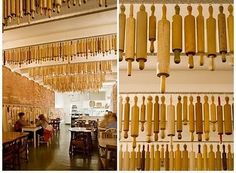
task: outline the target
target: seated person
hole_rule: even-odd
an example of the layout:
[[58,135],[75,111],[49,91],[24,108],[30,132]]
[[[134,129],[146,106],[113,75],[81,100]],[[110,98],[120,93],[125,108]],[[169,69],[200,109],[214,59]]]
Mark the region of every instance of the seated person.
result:
[[117,117],[115,113],[112,113],[111,116],[109,116],[106,128],[117,128]]
[[19,114],[18,112],[19,119],[15,122],[14,129],[16,132],[22,132],[22,127],[29,125],[24,119],[25,112],[24,114],[24,112],[20,112]]
[[42,114],[41,113],[38,117],[39,120],[36,122],[36,126],[40,126],[43,128],[39,130],[38,130],[37,134],[41,135],[39,136],[44,136],[44,138],[49,139],[51,136],[52,129],[53,129],[51,125],[50,126],[44,115]]

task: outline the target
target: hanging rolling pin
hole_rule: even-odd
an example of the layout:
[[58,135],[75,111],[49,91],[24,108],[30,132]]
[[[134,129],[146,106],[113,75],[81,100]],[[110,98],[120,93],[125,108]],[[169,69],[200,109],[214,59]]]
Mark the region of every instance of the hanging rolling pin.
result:
[[198,147],[197,160],[197,170],[203,170],[202,159],[201,149],[201,145],[199,143]]
[[187,96],[184,96],[183,99],[183,124],[186,125],[187,125],[187,121],[188,121],[187,117],[188,113],[188,100]]
[[145,160],[145,171],[149,171],[150,169],[150,156],[149,145],[147,145],[147,148]]
[[170,136],[171,137],[170,144],[171,146],[172,144],[172,139],[174,135],[175,137],[175,107],[172,103],[172,95],[170,98],[170,105],[167,106],[167,121],[168,119],[167,124],[167,136]]
[[145,145],[143,145],[143,148],[141,154],[142,158],[141,156],[141,171],[144,171],[145,169]]
[[197,103],[195,104],[196,116],[196,132],[198,135],[198,141],[202,141],[203,128],[202,109],[202,103],[200,101],[200,96],[197,96]]
[[228,38],[229,42],[228,40],[229,48],[229,52],[231,55],[229,61],[229,62],[232,66],[234,63],[234,56],[233,58],[234,54],[234,20],[233,11],[233,7],[231,4],[228,6],[229,16],[227,18],[228,34]]
[[163,167],[164,167],[164,144],[161,145],[160,156],[160,166]]
[[141,147],[139,143],[138,147],[137,158],[137,167],[136,165],[137,169],[137,170],[141,170],[141,154],[140,147]]
[[203,146],[203,170],[205,170],[203,171],[208,170],[208,164],[207,151],[207,146],[205,143]]
[[123,170],[128,171],[129,169],[129,168],[130,154],[128,150],[128,143],[126,146],[126,151],[124,153],[123,167]]
[[202,13],[202,7],[200,4],[198,7],[198,11],[199,13],[196,19],[197,29],[197,50],[200,56],[200,66],[203,66],[204,64],[204,59],[205,47],[204,43],[205,43],[204,24],[204,17]]
[[122,165],[123,159],[123,154],[122,147],[123,147],[121,143],[119,153],[119,170],[123,170],[123,163]]
[[152,4],[151,9],[152,12],[150,17],[149,18],[149,34],[150,48],[150,52],[153,53],[154,53],[154,43],[156,40],[156,18],[154,14],[155,12],[155,8],[154,4]]
[[131,152],[130,165],[129,170],[133,170],[134,172],[135,168],[136,154],[136,153],[133,147],[133,150]]
[[126,102],[124,108],[124,125],[123,129],[124,133],[124,138],[128,138],[129,125],[129,121],[130,117],[129,119],[130,115],[130,105],[129,101],[130,99],[127,95],[126,100]]
[[144,123],[146,122],[145,118],[146,120],[145,116],[146,112],[145,97],[144,95],[142,98],[143,103],[142,101],[141,110],[141,116],[140,114],[141,118],[140,116],[141,126],[141,131],[144,131]]
[[204,109],[204,126],[205,140],[208,141],[209,139],[209,135],[210,129],[209,125],[210,127],[209,116],[209,110],[208,97],[206,96],[204,96],[204,101],[205,101],[203,105]]
[[151,147],[150,156],[150,170],[154,170],[154,146],[152,143]]
[[189,131],[191,134],[191,141],[194,141],[194,133],[195,129],[194,122],[194,109],[193,98],[191,95],[189,98],[190,102],[189,107]]
[[156,148],[155,155],[155,159],[154,170],[160,170],[160,155],[159,146],[157,143]]
[[177,106],[176,110],[177,108],[176,112],[177,110],[177,125],[178,139],[181,139],[182,137],[181,132],[182,134],[182,109],[181,96],[178,96],[178,101]]
[[126,43],[125,58],[126,62],[127,60],[128,66],[127,65],[128,72],[127,70],[128,76],[131,76],[132,66],[132,62],[134,61],[135,55],[135,18],[133,16],[133,4],[130,4],[130,14],[128,18],[127,17],[126,36]]
[[179,64],[181,60],[180,58],[180,54],[182,51],[182,16],[178,13],[180,13],[180,8],[177,4],[175,7],[175,14],[172,18],[172,50],[174,53],[174,62],[177,64]]
[[231,146],[232,145],[228,144],[228,148],[227,161],[227,166],[228,170],[233,170],[234,163],[233,160],[233,156],[231,152]]
[[222,160],[223,170],[227,170],[227,161],[225,149],[225,145],[223,144],[222,158]]
[[218,101],[217,112],[217,120],[218,130],[218,134],[220,137],[220,143],[222,143],[223,128],[223,115],[222,108],[221,104],[220,97],[218,97]]
[[163,140],[165,137],[166,122],[166,109],[165,98],[163,95],[161,98],[160,116],[160,123],[161,137]]
[[132,111],[131,126],[131,135],[133,138],[133,148],[136,148],[136,138],[138,137],[139,133],[139,107],[137,106],[138,98],[136,95],[134,98],[134,106],[132,107]]
[[215,163],[216,167],[216,170],[222,170],[222,165],[221,156],[220,147],[221,146],[217,145],[216,158],[216,165]]
[[145,64],[143,63],[147,61],[147,12],[145,11],[145,7],[143,3],[142,3],[140,7],[140,11],[137,14],[137,25],[136,42],[136,61],[139,62],[139,69],[143,71]]
[[169,170],[169,157],[168,144],[166,144],[165,158],[165,170]]
[[192,149],[190,153],[189,154],[189,170],[195,171],[194,170],[196,169],[195,162],[195,152],[193,150],[193,143],[192,145]]
[[126,20],[126,16],[124,12],[125,12],[125,6],[122,4],[120,7],[119,22],[119,61],[122,61],[123,59],[123,55],[122,55],[124,51],[125,37],[125,30]]
[[215,170],[215,153],[213,151],[213,146],[211,143],[210,148],[208,163],[209,167],[208,165],[210,171]]
[[209,9],[209,17],[206,21],[207,29],[207,55],[209,59],[209,69],[213,71],[214,69],[215,71],[215,66],[214,59],[216,56],[216,20],[213,16],[213,8],[210,4]]
[[223,12],[224,9],[222,5],[220,6],[219,7],[219,11],[220,13],[218,15],[218,29],[219,45],[219,51],[222,57],[222,62],[226,62],[227,45],[226,28],[226,21],[225,14]]
[[166,7],[164,4],[162,7],[162,19],[158,21],[158,41],[157,58],[157,76],[160,77],[161,81],[160,82],[160,87],[161,93],[164,93],[166,89],[166,84],[165,86],[166,81],[166,77],[170,76],[169,75],[170,57],[170,23],[166,18]]
[[169,170],[175,170],[174,159],[174,154],[173,147],[173,143],[170,147],[171,149],[169,155]]
[[212,102],[210,106],[211,108],[211,121],[213,125],[213,127],[212,131],[215,132],[216,130],[216,121],[217,123],[216,116],[216,106],[214,102],[214,96],[211,97]]
[[231,105],[229,103],[229,97],[227,96],[226,95],[225,100],[226,102],[224,106],[224,122],[225,134],[227,135],[231,135],[232,133],[232,126],[231,111]]
[[119,103],[119,130],[120,134],[122,131],[122,127],[123,113],[123,98],[124,97],[120,96]]
[[181,145],[177,144],[177,148],[175,152],[175,170],[179,171],[180,170],[181,170],[182,163],[181,160],[181,155],[180,146]]
[[182,159],[183,157],[182,162],[182,170],[186,170],[184,171],[188,170],[188,166],[189,162],[188,155],[187,146],[185,143],[183,147],[184,147],[184,150],[182,152]]
[[155,96],[154,111],[154,140],[157,141],[158,141],[159,126],[159,105],[158,100],[159,102],[159,97],[157,96]]
[[146,128],[147,138],[147,142],[151,142],[152,130],[152,112],[153,108],[152,97],[150,96],[148,97],[147,110],[147,123]]
[[193,15],[192,14],[192,6],[189,5],[187,8],[189,14],[186,16],[185,16],[184,20],[185,42],[185,52],[188,57],[189,57],[188,64],[188,65],[190,69],[194,68],[194,63],[193,56],[194,56],[196,52],[195,29],[195,19]]

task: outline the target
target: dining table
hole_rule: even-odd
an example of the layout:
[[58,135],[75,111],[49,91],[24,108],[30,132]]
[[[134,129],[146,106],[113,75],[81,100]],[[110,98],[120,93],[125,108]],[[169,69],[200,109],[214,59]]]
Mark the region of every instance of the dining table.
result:
[[2,135],[2,143],[3,145],[7,143],[13,142],[17,140],[19,140],[29,135],[29,133],[25,132],[3,132]]
[[41,126],[37,126],[35,124],[31,125],[22,127],[22,132],[33,132],[34,148],[38,147],[37,146],[37,136],[36,135],[37,131],[41,129],[42,127]]

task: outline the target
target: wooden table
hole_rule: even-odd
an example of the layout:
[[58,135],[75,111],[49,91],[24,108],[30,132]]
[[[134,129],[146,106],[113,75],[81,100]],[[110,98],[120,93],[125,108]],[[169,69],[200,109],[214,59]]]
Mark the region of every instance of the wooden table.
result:
[[99,146],[104,147],[102,148],[106,148],[106,145],[109,145],[117,147],[117,138],[99,138],[98,140]]
[[88,129],[84,127],[73,127],[68,129],[70,130],[68,131],[75,132],[85,132],[90,133],[93,131],[90,129]]
[[38,127],[35,125],[31,125],[29,126],[22,127],[22,132],[26,132],[24,131],[29,132],[33,132],[34,136],[34,148],[38,147],[37,146],[36,140],[37,142],[36,132],[42,128],[43,127],[39,126]]
[[15,141],[24,137],[28,136],[29,133],[19,132],[3,132],[2,135],[3,135],[2,137],[2,141],[3,145],[7,143]]

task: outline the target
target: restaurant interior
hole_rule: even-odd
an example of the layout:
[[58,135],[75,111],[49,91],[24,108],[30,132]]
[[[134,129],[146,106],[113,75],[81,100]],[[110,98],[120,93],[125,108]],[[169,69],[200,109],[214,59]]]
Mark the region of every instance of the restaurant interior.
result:
[[116,46],[117,42],[116,29],[116,1],[96,1],[92,0],[82,1],[43,1],[43,5],[37,3],[42,1],[22,0],[24,1],[4,1],[3,8],[3,64],[2,68],[3,90],[2,109],[3,113],[2,124],[2,164],[3,170],[117,170],[117,75]]

